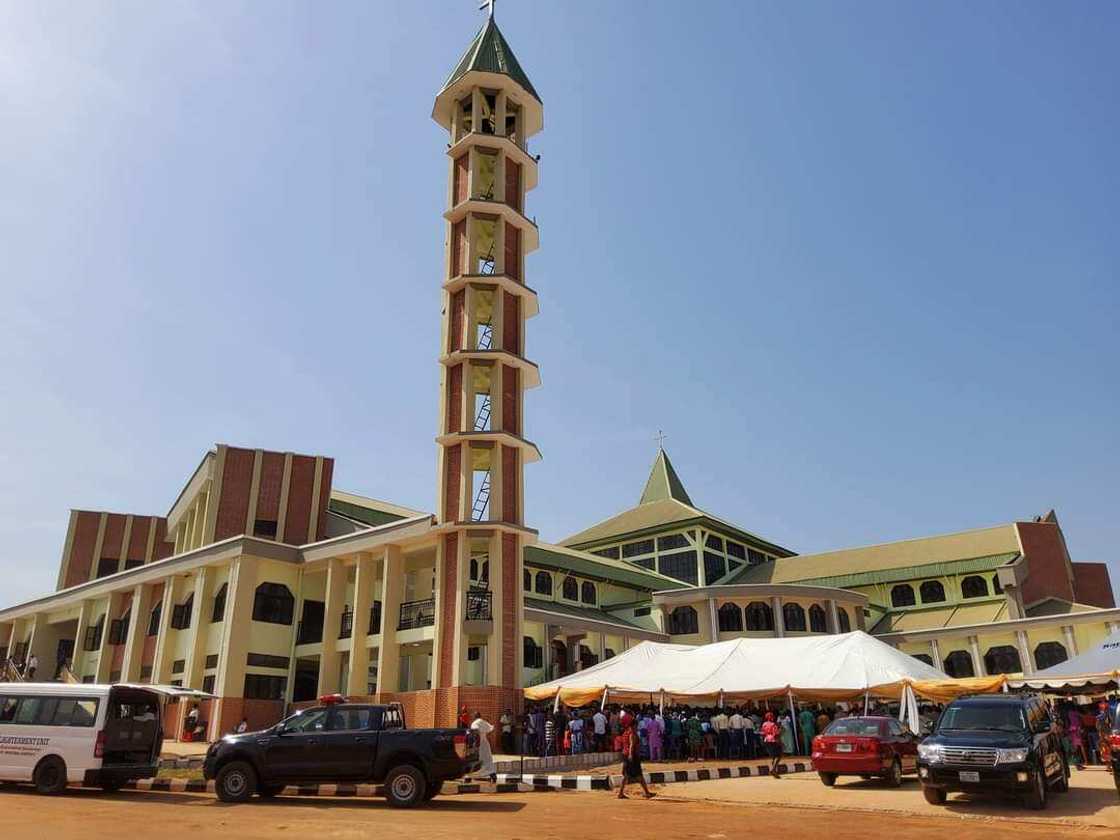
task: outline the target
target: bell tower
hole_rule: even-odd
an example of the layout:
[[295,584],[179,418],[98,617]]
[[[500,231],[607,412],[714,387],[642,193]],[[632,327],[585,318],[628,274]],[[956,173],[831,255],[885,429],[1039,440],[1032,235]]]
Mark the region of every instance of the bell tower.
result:
[[448,132],[448,177],[441,347],[441,393],[439,423],[437,516],[441,533],[437,564],[438,620],[432,674],[433,688],[453,690],[444,694],[440,705],[463,704],[489,712],[495,705],[517,707],[522,665],[522,548],[537,537],[524,523],[522,478],[525,464],[540,459],[538,448],[524,434],[523,393],[539,384],[538,367],[525,356],[527,320],[538,313],[537,294],[526,284],[525,257],[539,246],[538,228],[525,212],[525,195],[537,184],[537,161],[528,151],[528,139],[543,127],[543,109],[538,95],[494,21],[492,2],[489,16],[436,97],[432,118]]

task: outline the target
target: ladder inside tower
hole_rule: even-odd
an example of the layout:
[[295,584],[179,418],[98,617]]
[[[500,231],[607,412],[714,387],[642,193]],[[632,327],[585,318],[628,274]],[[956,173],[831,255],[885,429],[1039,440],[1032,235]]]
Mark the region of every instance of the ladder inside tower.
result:
[[492,240],[488,252],[479,258],[479,275],[493,275],[495,270],[495,250],[496,242]]
[[493,327],[492,322],[488,321],[483,323],[478,324],[477,345],[477,350],[488,350],[492,349],[493,332]]
[[483,475],[482,480],[479,486],[472,508],[472,521],[482,521],[486,518],[488,510],[490,494],[490,473],[488,469]]
[[474,431],[488,431],[491,414],[491,399],[489,394],[486,394],[479,403],[478,409],[474,424]]

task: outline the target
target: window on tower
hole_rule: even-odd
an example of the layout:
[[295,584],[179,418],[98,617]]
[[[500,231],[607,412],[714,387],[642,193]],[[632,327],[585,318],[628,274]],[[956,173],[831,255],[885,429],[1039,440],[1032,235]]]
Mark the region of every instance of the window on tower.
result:
[[507,137],[519,146],[522,146],[521,134],[521,109],[517,104],[507,99],[506,107],[505,126],[505,133]]
[[470,273],[487,276],[495,274],[497,240],[497,216],[475,214],[470,218],[473,243],[471,258],[472,262]]
[[459,102],[460,114],[459,113],[460,120],[461,134],[469,133],[473,131],[473,105],[472,96],[469,95]]
[[469,451],[471,460],[472,476],[472,500],[471,521],[485,521],[490,518],[491,470],[492,449],[490,447],[472,446]]
[[495,200],[495,194],[498,158],[496,150],[486,149],[478,149],[477,162],[477,178],[475,182],[474,197],[486,200]]
[[479,129],[482,133],[492,135],[497,133],[496,111],[497,109],[497,92],[483,90],[480,96],[481,111]]

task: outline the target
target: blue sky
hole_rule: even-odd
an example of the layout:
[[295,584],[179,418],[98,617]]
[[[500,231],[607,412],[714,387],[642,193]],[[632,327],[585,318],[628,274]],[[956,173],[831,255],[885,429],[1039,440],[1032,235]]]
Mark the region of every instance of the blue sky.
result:
[[[527,279],[541,294],[541,315],[529,323],[528,354],[542,365],[543,385],[527,399],[526,428],[545,456],[527,470],[527,517],[545,539],[558,539],[635,503],[654,455],[657,428],[694,500],[703,508],[801,552],[972,528],[1058,510],[1074,559],[1117,561],[1120,400],[1120,191],[1117,32],[1120,10],[1111,3],[533,3],[499,2],[497,20],[545,102],[540,185],[527,202],[542,227],[542,248],[528,260]],[[426,509],[433,508],[446,139],[429,115],[436,91],[483,19],[474,2],[0,3],[0,545],[0,602],[9,603],[52,589],[70,506],[164,514],[205,449],[217,441],[334,455],[336,486]]]

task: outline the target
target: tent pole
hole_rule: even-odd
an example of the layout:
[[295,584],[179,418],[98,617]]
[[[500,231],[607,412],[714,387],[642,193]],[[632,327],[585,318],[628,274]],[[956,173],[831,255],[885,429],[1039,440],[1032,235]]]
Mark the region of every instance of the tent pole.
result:
[[601,701],[601,709],[605,709],[608,701],[609,687],[604,685],[604,690]]
[[560,696],[562,687],[558,687],[555,697],[553,710],[554,714],[558,712],[560,704]]
[[659,694],[659,706],[660,714],[664,717],[664,709],[665,693],[664,689],[660,689]]
[[869,692],[865,690],[864,699],[864,717],[868,716],[869,712]]
[[798,754],[799,741],[796,710],[794,704],[794,700],[791,688],[787,688],[787,694],[790,712],[791,725],[794,743],[794,754]]

